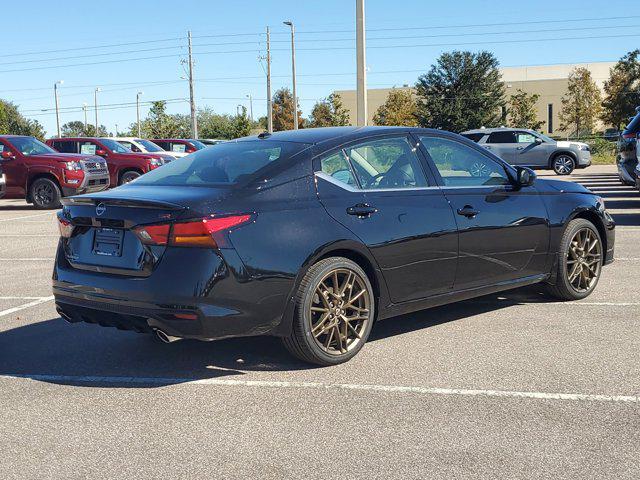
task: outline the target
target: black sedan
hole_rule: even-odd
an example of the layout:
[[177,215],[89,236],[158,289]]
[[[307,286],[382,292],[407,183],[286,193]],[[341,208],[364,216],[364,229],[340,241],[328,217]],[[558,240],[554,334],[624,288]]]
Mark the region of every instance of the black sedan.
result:
[[540,282],[559,300],[576,300],[588,296],[598,284],[602,266],[613,260],[615,226],[601,198],[577,184],[553,180],[538,180],[531,169],[513,167],[460,135],[429,129],[381,127],[342,127],[281,132],[224,143],[158,169],[114,190],[66,199],[58,216],[61,235],[53,278],[53,290],[59,314],[69,322],[85,322],[155,334],[166,343],[182,338],[207,340],[250,335],[275,335],[298,358],[321,365],[337,364],[353,357],[368,339],[374,321],[438,305]]

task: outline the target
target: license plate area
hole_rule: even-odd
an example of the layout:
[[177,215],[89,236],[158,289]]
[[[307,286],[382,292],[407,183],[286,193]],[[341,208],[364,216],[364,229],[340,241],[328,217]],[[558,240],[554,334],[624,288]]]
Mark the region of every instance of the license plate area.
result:
[[95,230],[93,246],[93,253],[97,255],[113,257],[120,257],[122,254],[122,250],[124,230],[120,229],[104,228],[97,228]]

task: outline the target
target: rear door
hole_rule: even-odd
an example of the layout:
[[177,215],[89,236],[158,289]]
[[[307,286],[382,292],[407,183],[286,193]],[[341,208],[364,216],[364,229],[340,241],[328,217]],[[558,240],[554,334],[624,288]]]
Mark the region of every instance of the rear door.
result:
[[513,131],[501,131],[493,131],[488,137],[486,141],[482,146],[507,162],[511,164],[515,161],[515,153],[518,146],[515,135]]
[[535,186],[515,187],[504,165],[479,150],[451,138],[434,135],[419,135],[420,143],[447,198],[455,211],[459,234],[459,259],[455,285],[456,290],[474,288],[544,274],[549,246],[549,229],[546,208]]
[[450,291],[454,281],[457,258],[457,230],[451,207],[431,175],[423,169],[413,140],[408,135],[393,135],[360,140],[323,155],[314,161],[319,199],[332,217],[354,233],[371,251],[383,273],[393,302],[398,303]]

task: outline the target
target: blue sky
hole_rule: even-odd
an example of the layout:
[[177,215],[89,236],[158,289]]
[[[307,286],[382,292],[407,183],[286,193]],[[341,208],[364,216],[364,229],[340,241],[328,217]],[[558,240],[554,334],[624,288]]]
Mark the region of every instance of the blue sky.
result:
[[[266,114],[265,74],[258,57],[264,54],[264,29],[271,26],[273,90],[291,84],[290,71],[289,29],[281,21],[291,19],[296,24],[298,93],[305,116],[315,101],[330,94],[333,90],[355,88],[355,0],[291,1],[287,0],[253,1],[174,0],[93,2],[68,0],[58,2],[38,1],[4,3],[2,12],[3,32],[0,53],[0,98],[16,102],[26,115],[42,122],[49,135],[55,134],[53,83],[64,79],[60,92],[61,121],[82,120],[82,112],[64,111],[93,103],[93,88],[100,85],[99,104],[111,106],[100,109],[100,122],[113,131],[135,122],[135,106],[118,105],[135,102],[136,91],[143,90],[143,100],[176,99],[168,106],[171,113],[188,113],[188,88],[180,60],[186,58],[186,31],[193,30],[197,106],[208,106],[221,113],[234,113],[238,104],[248,105],[247,95],[253,95],[254,117]],[[640,14],[635,1],[540,1],[517,4],[511,1],[482,1],[458,0],[454,2],[366,0],[368,39],[369,88],[412,84],[442,52],[457,49],[493,51],[503,66],[604,61],[613,61],[637,46],[640,35]]]

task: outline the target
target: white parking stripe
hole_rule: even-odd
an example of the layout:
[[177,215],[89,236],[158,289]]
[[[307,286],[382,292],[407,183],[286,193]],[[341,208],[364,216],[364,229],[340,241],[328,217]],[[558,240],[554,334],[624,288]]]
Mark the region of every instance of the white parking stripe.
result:
[[15,307],[0,311],[0,317],[6,316],[31,307],[53,300],[54,299],[53,295],[48,297],[43,297],[28,303]]
[[0,300],[27,300],[46,299],[50,297],[34,296],[0,296]]
[[56,238],[60,236],[59,234],[0,234],[0,237],[9,237],[13,238],[34,237],[38,238],[47,237],[56,237]]
[[0,219],[0,222],[18,220],[26,219],[31,218],[38,217],[46,215],[52,215],[55,213],[53,212],[45,212],[43,213],[25,216]]
[[519,391],[428,387],[363,384],[352,384],[309,382],[251,380],[200,379],[180,378],[143,377],[92,376],[25,374],[3,374],[0,378],[5,380],[22,379],[50,382],[113,385],[127,386],[152,385],[203,385],[221,387],[242,387],[288,389],[345,390],[398,394],[433,395],[488,397],[547,400],[605,402],[640,403],[640,395],[616,395]]
[[51,261],[55,260],[55,257],[48,257],[44,258],[0,258],[0,261],[12,262],[21,261]]

